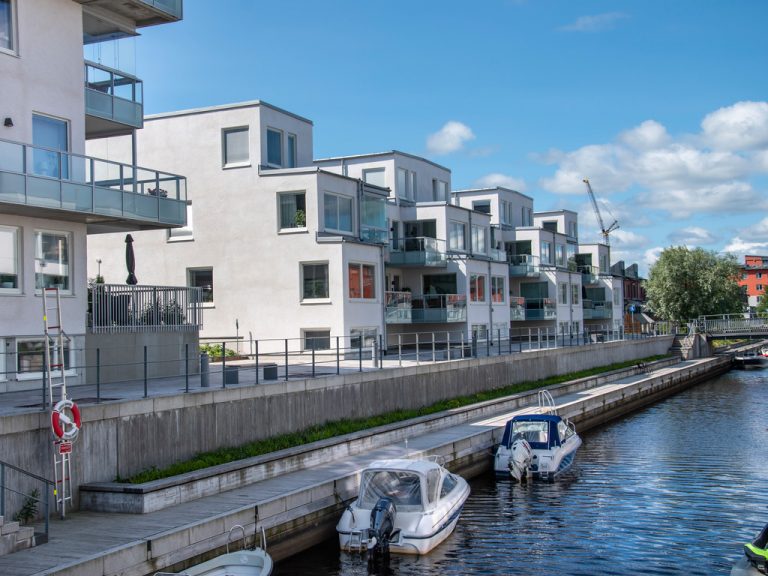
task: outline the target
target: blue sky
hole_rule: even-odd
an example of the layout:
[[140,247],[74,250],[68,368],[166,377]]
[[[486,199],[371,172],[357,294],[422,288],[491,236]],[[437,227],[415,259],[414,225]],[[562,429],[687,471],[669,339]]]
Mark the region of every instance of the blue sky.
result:
[[644,273],[663,247],[682,244],[738,254],[768,254],[768,3],[763,0],[666,0],[620,1],[530,0],[437,1],[419,0],[380,2],[347,0],[266,2],[251,0],[185,0],[183,22],[144,30],[135,44],[137,74],[144,80],[146,114],[248,100],[261,99],[314,120],[315,158],[398,149],[426,157],[452,169],[453,189],[503,183],[534,197],[536,210],[566,208],[579,211],[582,240],[596,240],[600,234],[581,178],[590,177],[607,225],[616,217],[621,227],[612,234],[613,259],[639,263]]

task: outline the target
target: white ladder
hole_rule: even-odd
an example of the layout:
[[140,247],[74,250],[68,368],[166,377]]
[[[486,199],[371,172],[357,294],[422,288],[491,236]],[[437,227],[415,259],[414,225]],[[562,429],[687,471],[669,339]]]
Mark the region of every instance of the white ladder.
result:
[[71,474],[71,465],[70,461],[71,451],[71,444],[68,444],[69,448],[66,452],[58,448],[64,443],[56,441],[54,445],[54,493],[56,505],[56,509],[60,514],[61,518],[64,519],[66,512],[66,503],[72,501]]
[[[69,343],[69,338],[63,331],[59,288],[43,288],[42,292],[43,300],[44,345],[46,377],[47,382],[49,406],[54,406],[57,401],[66,399],[65,350],[64,345],[65,339]],[[54,393],[59,388],[61,392],[60,397],[55,400]],[[54,371],[58,372],[54,379]]]

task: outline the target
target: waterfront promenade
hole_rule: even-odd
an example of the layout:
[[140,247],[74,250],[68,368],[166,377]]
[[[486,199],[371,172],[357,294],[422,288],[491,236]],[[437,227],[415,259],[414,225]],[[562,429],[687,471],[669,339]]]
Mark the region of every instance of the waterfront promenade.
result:
[[[327,461],[323,464],[148,514],[136,515],[83,512],[71,513],[66,520],[52,520],[50,538],[47,544],[0,558],[0,574],[7,576],[51,575],[80,576],[118,574],[139,576],[160,570],[224,545],[228,529],[235,524],[243,524],[251,535],[257,528],[278,533],[280,526],[309,515],[318,522],[323,509],[333,503],[336,486],[346,499],[353,494],[358,471],[373,459],[406,455],[405,443],[397,442],[357,454]],[[456,461],[474,455],[490,461],[490,450],[506,421],[521,410],[530,410],[530,407],[481,417],[462,424],[408,438],[407,453],[413,455],[436,452]],[[641,372],[589,389],[560,394],[567,384],[551,387],[560,413],[578,421],[578,415],[585,413],[587,406],[604,406],[609,398],[622,400],[629,389],[643,390],[646,382],[668,380],[686,370],[704,370],[717,359],[705,359],[685,362],[655,370],[649,374]],[[288,554],[289,546],[279,544],[270,549],[277,559]],[[295,541],[289,549],[297,549]]]

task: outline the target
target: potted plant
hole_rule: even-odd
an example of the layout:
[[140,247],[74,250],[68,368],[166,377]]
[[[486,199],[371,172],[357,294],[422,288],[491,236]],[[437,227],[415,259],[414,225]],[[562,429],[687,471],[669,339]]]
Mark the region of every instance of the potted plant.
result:
[[296,227],[306,227],[306,215],[304,210],[299,209],[295,211],[294,219],[294,223]]

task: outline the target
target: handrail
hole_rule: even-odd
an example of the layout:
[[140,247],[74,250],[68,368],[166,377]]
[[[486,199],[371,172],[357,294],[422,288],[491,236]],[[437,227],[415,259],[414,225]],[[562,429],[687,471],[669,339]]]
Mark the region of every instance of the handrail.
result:
[[[44,532],[44,540],[40,539],[40,543],[47,542],[49,531],[50,503],[50,497],[51,489],[55,489],[55,482],[7,462],[0,460],[0,517],[5,516],[6,512],[5,507],[5,494],[6,490],[10,492],[33,500],[39,503],[43,502]],[[10,488],[6,485],[6,468],[13,470],[25,476],[33,479],[43,484],[44,488],[42,494],[38,497]]]

